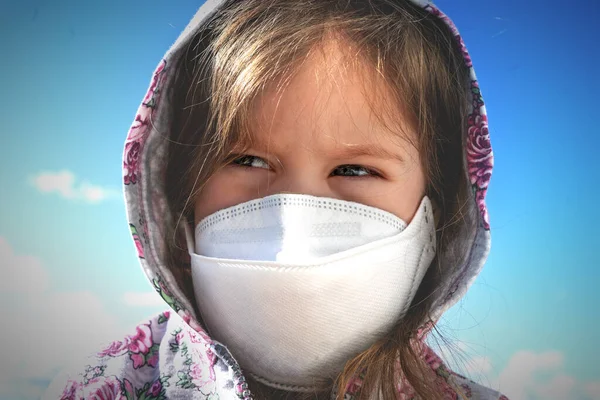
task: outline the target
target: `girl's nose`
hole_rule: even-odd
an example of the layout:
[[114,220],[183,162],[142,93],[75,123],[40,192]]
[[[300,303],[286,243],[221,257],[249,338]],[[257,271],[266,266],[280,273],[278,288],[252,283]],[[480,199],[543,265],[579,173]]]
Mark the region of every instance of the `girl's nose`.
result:
[[288,171],[277,178],[275,180],[268,188],[268,195],[277,194],[299,194],[323,197],[336,198],[335,194],[328,185],[327,177],[321,176],[317,173],[304,170],[306,171]]

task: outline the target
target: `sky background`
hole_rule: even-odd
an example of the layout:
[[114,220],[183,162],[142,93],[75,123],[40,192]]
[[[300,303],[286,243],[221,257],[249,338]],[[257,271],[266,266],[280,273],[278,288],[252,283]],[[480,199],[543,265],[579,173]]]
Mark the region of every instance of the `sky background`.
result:
[[[56,372],[75,355],[97,349],[97,342],[120,338],[144,318],[164,309],[141,272],[127,226],[121,192],[121,155],[125,136],[157,63],[201,4],[199,0],[154,1],[0,0],[0,51],[4,54],[0,76],[0,274],[0,321],[0,400],[37,399]],[[600,3],[592,0],[568,3],[554,0],[438,0],[437,5],[455,21],[472,56],[487,106],[496,161],[488,199],[492,230],[492,252],[484,270],[465,299],[449,311],[439,326],[454,350],[449,362],[484,384],[499,388],[513,399],[600,399],[600,349],[599,231],[600,138],[596,107],[600,84],[599,72]]]

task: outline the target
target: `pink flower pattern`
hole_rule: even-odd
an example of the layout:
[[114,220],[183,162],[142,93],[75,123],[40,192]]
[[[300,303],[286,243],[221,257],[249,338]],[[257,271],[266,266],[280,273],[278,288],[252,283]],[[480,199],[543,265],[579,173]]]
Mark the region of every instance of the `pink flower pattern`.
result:
[[[482,219],[482,223],[485,230],[490,230],[489,218],[485,202],[485,196],[491,177],[493,165],[493,157],[486,114],[482,111],[484,105],[477,80],[471,82],[472,111],[468,119],[467,149],[466,150],[469,176],[472,185],[476,193],[476,200],[480,213]],[[452,21],[442,12],[433,5],[428,5],[424,8],[432,14],[441,19],[449,26],[461,48],[465,64],[469,69],[473,66],[471,58],[467,50],[463,40]]]
[[471,398],[472,396],[472,390],[470,386],[468,384],[464,383],[460,385],[461,389],[463,390],[465,395],[467,398]]
[[109,377],[100,377],[90,380],[83,390],[85,400],[126,400],[126,397],[122,393],[121,383],[114,375]]
[[398,394],[400,399],[405,400],[413,399],[416,395],[416,393],[414,389],[413,388],[403,376],[399,381],[396,388]]
[[82,399],[81,392],[81,386],[79,382],[71,380],[68,380],[63,391],[61,395],[60,400],[77,400]]
[[148,353],[149,349],[153,345],[150,326],[145,324],[143,324],[136,327],[136,335],[130,337],[131,342],[128,347],[131,352],[136,353],[140,353],[144,354]]
[[138,161],[142,146],[140,141],[132,141],[125,144],[125,154],[123,168],[124,166],[124,185],[136,184],[138,181],[139,168]]
[[135,392],[134,388],[132,384],[128,379],[124,379],[123,382],[124,391],[128,400],[133,397],[133,393]]
[[356,377],[351,380],[350,381],[346,388],[346,393],[353,395],[355,395],[359,390],[362,385],[362,380],[357,377]]
[[140,167],[139,162],[139,158],[143,147],[143,143],[148,132],[148,128],[151,124],[153,112],[157,104],[159,93],[159,85],[165,71],[166,62],[164,59],[154,72],[152,80],[144,99],[138,110],[134,121],[129,130],[124,150],[123,165],[124,185],[136,184],[139,180]]
[[181,310],[179,314],[186,323],[194,330],[195,334],[191,335],[192,342],[197,343],[209,343],[212,341],[205,331],[203,327],[196,321],[188,310]]
[[148,384],[143,388],[147,388],[145,391],[145,398],[150,399],[161,399],[165,398],[164,395],[164,389],[163,384],[159,378],[158,380],[154,381],[148,388]]
[[113,375],[111,376],[99,376],[90,380],[85,384],[80,384],[70,379],[60,398],[62,400],[132,400],[135,398],[150,400],[164,400],[165,396],[164,387],[162,381],[170,376],[163,377],[151,383],[146,383],[144,387],[137,390],[137,397],[135,396],[136,391],[131,382],[127,379],[121,380]]
[[154,368],[158,362],[158,344],[153,343],[152,336],[152,330],[150,324],[141,324],[136,327],[136,334],[128,336],[122,341],[115,341],[97,354],[100,357],[117,357],[127,353],[133,362],[133,368],[137,369],[147,365]]
[[214,373],[210,374],[206,365],[196,363],[191,366],[190,371],[190,377],[192,381],[195,385],[199,387],[203,387],[211,381],[214,381]]
[[134,242],[137,252],[139,258],[145,258],[145,254],[143,244],[139,234],[138,233],[137,228],[132,224],[128,224],[130,225],[130,229]]
[[483,104],[477,81],[472,81],[471,85],[471,89],[473,100],[473,111],[468,120],[467,143],[467,154],[468,170],[471,182],[476,192],[476,201],[479,208],[485,230],[490,230],[489,220],[487,210],[485,203],[485,196],[491,177],[493,165],[493,154],[490,140],[487,120],[487,116],[481,112]]
[[[184,360],[183,367],[174,374],[150,380],[136,389],[128,379],[119,380],[116,376],[95,376],[104,372],[104,365],[90,366],[87,369],[93,377],[82,384],[76,381],[68,381],[60,400],[80,400],[84,399],[103,400],[131,400],[141,398],[156,400],[167,399],[166,388],[171,385],[181,389],[197,390],[206,393],[210,390],[214,390],[217,379],[215,369],[218,357],[202,339],[187,323],[183,328],[178,328],[174,331],[170,331],[172,339],[168,342],[174,354],[181,354]],[[465,378],[449,371],[431,348],[424,343],[424,338],[415,342],[425,362],[437,373],[439,386],[445,400],[456,400],[461,397],[457,394],[457,388],[468,398],[472,398],[473,384]],[[154,321],[138,326],[134,335],[130,335],[121,341],[115,341],[97,355],[110,356],[150,353],[154,347],[152,327],[160,325],[159,320],[173,318],[173,314],[167,311],[158,315]],[[416,400],[416,393],[404,377],[400,377],[397,387],[398,398],[405,400]],[[359,391],[362,384],[361,378],[357,377],[348,385],[345,398],[351,399]],[[138,368],[135,357],[129,357],[130,362],[134,370]],[[244,390],[239,382],[234,384],[240,394]],[[508,400],[504,395],[497,400]],[[459,379],[451,384],[451,380]],[[163,331],[163,336],[168,331]]]
[[130,338],[126,337],[123,341],[115,341],[105,348],[96,354],[99,357],[116,357],[121,355],[127,352],[128,347]]
[[156,367],[158,360],[157,346],[152,342],[152,331],[150,325],[143,324],[136,327],[136,335],[129,337],[131,341],[128,348],[133,364],[134,369],[139,368],[147,364],[151,367]]
[[424,349],[423,353],[422,351],[422,356],[426,363],[429,365],[431,369],[435,370],[439,369],[442,364],[442,360],[440,358],[429,346],[423,345]]
[[453,389],[448,385],[446,385],[444,389],[443,398],[445,400],[458,400],[458,395],[454,389]]
[[[197,332],[193,330],[183,330],[179,329],[171,333],[173,340],[170,344],[171,350],[175,352],[182,350],[186,360],[183,364],[190,366],[186,371],[182,371],[182,375],[178,385],[183,386],[191,386],[202,387],[216,380],[216,377],[214,368],[218,359],[216,355],[210,348],[207,342],[201,340]],[[192,358],[196,360],[196,363],[191,363]]]

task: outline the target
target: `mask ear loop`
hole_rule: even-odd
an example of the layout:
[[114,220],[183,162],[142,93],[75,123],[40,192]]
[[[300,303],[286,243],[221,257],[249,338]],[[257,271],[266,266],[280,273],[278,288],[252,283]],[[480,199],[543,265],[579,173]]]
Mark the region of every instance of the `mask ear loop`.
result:
[[184,224],[184,228],[186,239],[186,241],[188,249],[188,253],[191,255],[195,253],[195,247],[194,240],[191,228],[188,222],[184,220],[183,226]]

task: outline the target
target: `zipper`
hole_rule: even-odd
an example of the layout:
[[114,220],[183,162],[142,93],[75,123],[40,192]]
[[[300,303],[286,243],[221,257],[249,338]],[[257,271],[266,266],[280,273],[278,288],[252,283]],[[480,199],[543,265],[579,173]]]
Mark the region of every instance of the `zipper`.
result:
[[243,400],[255,400],[249,389],[245,376],[243,374],[239,365],[225,346],[219,343],[214,342],[214,343],[210,345],[211,349],[233,372],[233,381],[237,396]]

